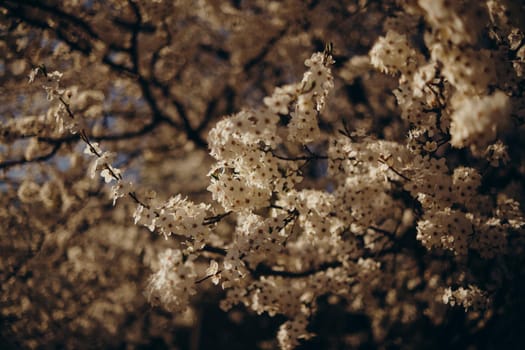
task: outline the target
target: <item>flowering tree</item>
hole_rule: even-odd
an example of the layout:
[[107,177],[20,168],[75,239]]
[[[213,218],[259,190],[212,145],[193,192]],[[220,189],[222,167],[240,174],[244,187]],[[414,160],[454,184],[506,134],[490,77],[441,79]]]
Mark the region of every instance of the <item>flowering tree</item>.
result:
[[[68,1],[57,4],[51,1],[3,1],[0,44],[5,54],[0,64],[2,84],[1,167],[2,210],[1,307],[2,336],[7,346],[108,347],[158,345],[194,348],[215,346],[272,348],[427,347],[480,345],[495,346],[504,336],[509,347],[524,339],[517,325],[523,320],[523,254],[525,233],[523,148],[525,40],[525,11],[520,1],[286,1]],[[234,329],[251,324],[263,331],[245,341]],[[210,328],[231,334],[219,342]],[[220,318],[230,323],[207,325]],[[214,306],[224,310],[219,317]]]

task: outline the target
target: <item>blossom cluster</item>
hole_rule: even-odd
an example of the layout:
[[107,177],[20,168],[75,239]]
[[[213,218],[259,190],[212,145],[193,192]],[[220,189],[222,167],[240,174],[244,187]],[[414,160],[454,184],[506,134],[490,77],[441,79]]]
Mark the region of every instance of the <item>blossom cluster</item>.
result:
[[159,255],[159,262],[160,266],[157,272],[151,276],[146,292],[146,296],[151,303],[155,305],[161,305],[171,311],[176,312],[182,312],[186,310],[189,304],[189,296],[196,294],[195,285],[195,281],[197,276],[194,262],[195,256],[183,257],[181,250],[168,249]]
[[[259,314],[282,315],[287,319],[278,330],[277,339],[282,349],[292,349],[313,335],[308,327],[321,297],[328,295],[344,300],[350,312],[365,312],[370,319],[374,336],[381,340],[387,333],[385,324],[394,325],[398,318],[407,323],[424,315],[437,323],[443,321],[442,304],[461,305],[466,311],[488,309],[494,288],[488,282],[486,291],[478,286],[478,266],[488,266],[498,258],[518,253],[511,243],[524,234],[525,220],[519,201],[488,183],[491,177],[503,172],[510,159],[505,135],[510,132],[511,116],[519,107],[517,94],[500,81],[494,63],[502,53],[477,45],[488,17],[483,5],[467,6],[467,2],[431,1],[419,0],[417,5],[402,5],[419,16],[430,29],[418,44],[399,21],[388,22],[384,35],[378,37],[367,55],[346,63],[347,79],[354,80],[374,68],[374,74],[386,73],[397,108],[396,125],[401,131],[383,128],[384,135],[373,134],[346,121],[322,128],[334,88],[331,47],[304,60],[307,69],[300,82],[275,88],[259,108],[244,109],[217,122],[209,132],[207,145],[213,162],[208,173],[211,202],[197,202],[179,193],[163,198],[152,191],[143,190],[125,179],[125,173],[115,165],[117,156],[89,139],[83,121],[75,116],[71,108],[87,99],[100,100],[100,96],[85,94],[60,88],[60,72],[48,73],[41,67],[31,73],[30,81],[40,72],[49,80],[44,87],[50,100],[58,101],[52,110],[57,128],[76,134],[85,142],[85,153],[93,157],[88,173],[94,178],[98,175],[112,185],[110,193],[113,203],[126,196],[134,200],[133,222],[167,238],[173,236],[180,248],[168,249],[159,255],[159,263],[149,282],[146,294],[151,303],[179,313],[189,308],[199,285],[209,279],[226,292],[220,306],[227,311],[239,303]],[[35,182],[27,182],[17,191],[21,201],[30,201],[37,193],[42,197],[56,196],[51,188],[44,192]],[[45,121],[35,117],[20,124],[28,133],[38,133]],[[11,131],[8,125],[1,137],[5,141],[21,130]],[[446,271],[450,265],[459,266],[465,271]],[[425,305],[425,311],[418,310],[418,304]],[[391,307],[382,312],[385,303]]]

